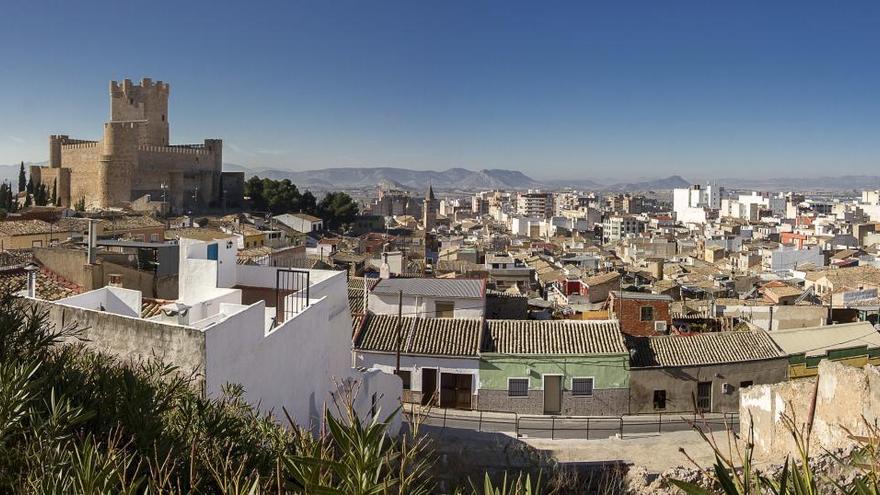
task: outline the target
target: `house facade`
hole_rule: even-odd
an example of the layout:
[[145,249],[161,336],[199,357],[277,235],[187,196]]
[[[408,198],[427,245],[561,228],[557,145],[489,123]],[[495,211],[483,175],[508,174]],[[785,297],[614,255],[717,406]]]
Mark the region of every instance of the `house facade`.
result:
[[630,414],[669,412],[691,413],[697,410],[720,413],[739,411],[739,390],[754,385],[783,382],[789,377],[787,359],[765,332],[717,332],[692,335],[675,335],[651,337],[630,337],[627,341],[632,352],[630,376]]
[[524,414],[604,415],[624,414],[627,408],[629,380],[628,353],[616,321],[526,320],[488,320],[481,347],[479,376],[478,404],[480,410],[513,412]]
[[[479,384],[479,349],[483,328],[482,319],[458,319],[406,317],[369,314],[355,319],[353,332],[354,344],[355,366],[378,369],[388,373],[398,374],[402,381],[404,402],[448,408],[473,409],[477,408],[477,391]],[[400,372],[396,373],[398,345],[400,350]],[[398,329],[401,337],[398,342]]]

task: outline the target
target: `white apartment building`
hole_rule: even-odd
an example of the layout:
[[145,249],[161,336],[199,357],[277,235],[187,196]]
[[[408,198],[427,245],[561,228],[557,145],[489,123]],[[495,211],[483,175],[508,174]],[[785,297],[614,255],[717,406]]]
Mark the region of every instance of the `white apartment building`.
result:
[[630,236],[640,234],[644,229],[644,223],[636,217],[627,215],[613,215],[606,218],[603,222],[603,243],[615,242]]
[[694,185],[689,188],[682,188],[674,189],[673,194],[673,209],[677,221],[681,223],[692,223],[701,224],[705,223],[707,218],[706,210],[717,210],[721,209],[721,201],[724,194],[724,189],[713,184],[704,186],[698,185]]
[[529,217],[544,218],[550,218],[554,213],[554,197],[553,193],[534,190],[530,190],[525,193],[519,193],[517,197],[517,212],[521,215]]

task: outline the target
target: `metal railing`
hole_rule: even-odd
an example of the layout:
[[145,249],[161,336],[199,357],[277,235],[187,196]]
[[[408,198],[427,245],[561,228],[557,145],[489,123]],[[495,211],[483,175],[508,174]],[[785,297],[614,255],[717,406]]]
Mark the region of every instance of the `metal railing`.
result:
[[276,306],[276,323],[280,324],[302,311],[309,306],[309,297],[310,275],[309,270],[285,269],[277,269],[276,274],[275,300]]
[[443,428],[467,429],[482,432],[501,432],[514,434],[518,437],[530,437],[556,439],[599,439],[613,437],[656,435],[678,431],[687,431],[697,428],[714,431],[729,429],[739,431],[739,413],[665,413],[619,416],[577,416],[539,415],[480,410],[470,411],[442,408],[424,408],[411,404],[403,409],[404,420],[410,423],[415,420],[421,424]]

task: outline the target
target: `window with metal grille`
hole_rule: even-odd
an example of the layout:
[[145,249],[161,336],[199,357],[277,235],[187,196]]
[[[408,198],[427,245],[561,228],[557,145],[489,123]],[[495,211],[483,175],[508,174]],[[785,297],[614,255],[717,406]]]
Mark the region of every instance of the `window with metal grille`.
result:
[[640,321],[654,321],[654,308],[651,306],[642,306],[640,309]]
[[508,381],[508,397],[523,397],[528,396],[529,382],[528,378],[510,378]]
[[712,382],[698,382],[697,389],[697,408],[701,411],[711,411],[711,405]]
[[572,395],[577,396],[593,396],[593,378],[572,378]]

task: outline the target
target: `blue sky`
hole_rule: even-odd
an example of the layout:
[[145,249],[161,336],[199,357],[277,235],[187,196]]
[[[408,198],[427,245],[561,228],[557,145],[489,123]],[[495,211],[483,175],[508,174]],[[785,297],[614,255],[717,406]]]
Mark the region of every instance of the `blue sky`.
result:
[[225,161],[255,167],[305,169],[338,166],[394,166],[440,170],[449,167],[519,169],[537,178],[638,178],[679,174],[691,178],[878,173],[880,152],[880,2],[691,1],[599,2],[366,1],[204,2],[45,2],[33,0],[3,3],[0,26],[0,163],[46,160],[47,134],[63,133],[82,138],[97,138],[108,115],[107,84],[110,79],[151,77],[171,82],[170,122],[173,142],[197,142],[208,136],[225,139]]

